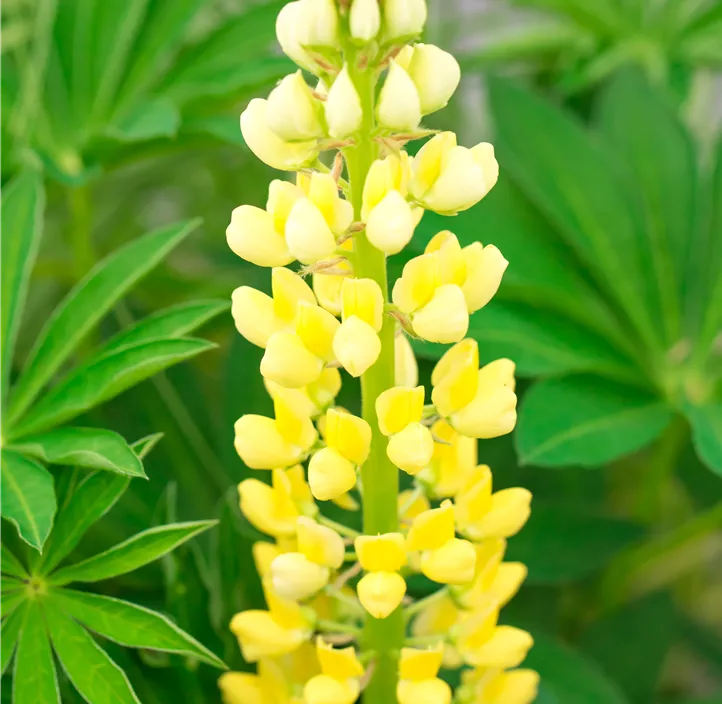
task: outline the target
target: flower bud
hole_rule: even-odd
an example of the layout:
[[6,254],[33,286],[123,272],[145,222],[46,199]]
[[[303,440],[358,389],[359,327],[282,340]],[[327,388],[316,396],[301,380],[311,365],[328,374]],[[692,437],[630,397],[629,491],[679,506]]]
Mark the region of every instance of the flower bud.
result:
[[407,55],[396,58],[404,67],[416,86],[420,99],[421,114],[425,115],[436,111],[446,106],[459,84],[461,76],[459,64],[451,54],[434,45],[418,43],[412,47],[407,47],[402,53]]
[[270,93],[268,99],[268,127],[281,139],[287,141],[298,141],[316,139],[323,137],[323,130],[318,115],[320,104],[314,98],[310,88],[306,83],[300,70],[283,78],[277,86]]
[[366,611],[376,619],[383,619],[390,615],[400,604],[406,592],[406,583],[402,576],[395,572],[380,571],[367,573],[357,584],[357,593],[359,600]]
[[315,160],[319,152],[316,141],[296,142],[288,142],[281,139],[269,127],[269,116],[268,103],[265,99],[252,99],[241,115],[240,122],[242,135],[246,143],[253,153],[262,161],[272,167],[281,170],[293,171],[308,165]]
[[296,333],[303,343],[304,347],[312,353],[327,362],[331,362],[335,359],[332,347],[334,337],[340,325],[339,321],[330,313],[319,306],[303,301],[297,306]]
[[243,286],[234,290],[232,296],[232,315],[236,328],[241,335],[254,345],[265,348],[270,338],[277,330],[279,325],[274,308],[274,301],[264,293],[248,286]]
[[246,205],[233,209],[231,221],[226,231],[227,242],[233,252],[244,259],[258,266],[283,266],[293,261],[293,257],[289,252],[284,237],[275,230],[273,218],[269,213],[257,207]]
[[456,284],[447,284],[438,287],[430,301],[413,315],[412,324],[415,332],[422,338],[431,342],[436,342],[446,344],[460,341],[468,331],[469,317],[465,298],[461,289]]
[[407,537],[407,547],[408,551],[435,550],[454,538],[454,515],[453,504],[448,500],[443,502],[439,508],[427,510],[415,517]]
[[265,483],[255,479],[248,479],[241,482],[238,486],[241,511],[253,526],[260,531],[274,537],[288,537],[295,534],[298,511],[290,497]]
[[299,28],[302,43],[304,46],[334,49],[340,48],[339,22],[335,0],[303,0],[305,13],[304,20],[300,23]]
[[288,467],[297,463],[302,460],[305,454],[304,448],[296,446],[287,441],[279,431],[276,423],[273,419],[253,414],[247,414],[238,419],[234,425],[235,435],[234,446],[242,461],[251,469],[274,469]]
[[313,520],[303,516],[298,518],[296,526],[299,551],[304,554],[306,558],[317,564],[334,569],[340,568],[343,563],[345,552],[344,542],[340,535],[330,528],[319,524]]
[[344,320],[334,338],[333,345],[334,354],[346,371],[354,377],[359,377],[375,363],[381,351],[381,344],[378,334],[368,323],[353,314],[352,316]]
[[276,34],[278,42],[285,54],[300,66],[312,72],[314,68],[313,61],[301,44],[301,37],[299,28],[304,24],[307,12],[305,0],[298,0],[288,3],[281,8],[276,20]]
[[426,0],[385,0],[384,7],[384,33],[386,41],[407,40],[421,33],[427,18],[427,11]]
[[352,0],[350,11],[349,22],[351,34],[353,39],[366,43],[375,38],[379,31],[381,19],[379,4],[379,0]]
[[451,689],[447,683],[436,676],[421,680],[407,680],[403,679],[398,682],[396,691],[397,699],[399,704],[450,704],[452,697],[452,693]]
[[303,692],[303,704],[352,704],[357,700],[359,693],[359,685],[355,680],[347,679],[339,679],[323,674],[312,677],[305,685]]
[[333,448],[327,447],[316,452],[311,458],[308,469],[308,481],[315,498],[323,501],[337,498],[352,489],[356,483],[356,473],[354,465]]
[[421,111],[419,95],[414,82],[406,72],[396,61],[392,59],[386,79],[380,93],[376,111],[379,124],[382,128],[400,131],[411,131],[417,128],[421,119]]
[[263,376],[275,382],[281,386],[289,388],[300,388],[317,380],[323,371],[324,361],[306,348],[298,334],[287,332],[277,332],[269,339],[260,366],[260,371]]
[[373,536],[367,535],[358,536],[354,541],[354,545],[359,562],[366,572],[398,572],[406,563],[406,551],[404,538],[401,533],[396,532]]
[[285,230],[285,237],[288,248],[295,258],[305,265],[313,264],[334,254],[336,249],[336,240],[318,207],[307,198],[302,198],[295,203],[286,223]]
[[421,559],[421,569],[423,574],[433,581],[445,584],[464,584],[472,581],[475,573],[476,553],[473,544],[466,540],[452,538],[440,547],[423,553]]
[[420,423],[411,423],[402,430],[391,437],[387,446],[387,455],[394,465],[412,476],[417,474],[431,463],[434,450],[434,442],[429,429]]
[[369,455],[372,432],[368,423],[363,419],[353,415],[330,408],[326,416],[326,425],[325,436],[327,445],[334,448],[344,457],[355,465],[362,465]]
[[305,600],[320,590],[328,583],[329,575],[329,569],[310,561],[301,552],[291,552],[280,555],[274,559],[271,568],[271,576],[273,587],[277,594],[283,598],[295,600]]
[[478,241],[466,247],[462,251],[466,265],[466,274],[465,281],[461,288],[464,294],[469,312],[471,313],[485,306],[497,292],[508,263],[499,250],[493,245],[482,246]]
[[363,117],[363,112],[359,96],[348,72],[348,67],[345,65],[334,81],[329,90],[327,99],[324,104],[326,119],[330,136],[336,139],[342,139],[349,136],[360,128]]
[[395,385],[410,388],[416,387],[418,383],[418,365],[409,339],[403,334],[397,334],[395,341]]
[[410,204],[406,200],[397,190],[391,190],[369,214],[366,224],[366,235],[369,241],[378,249],[389,255],[398,253],[407,245],[412,238],[417,221]]
[[423,413],[425,389],[422,385],[412,389],[403,387],[394,387],[383,392],[376,399],[375,406],[379,428],[384,435],[392,435],[400,432],[411,423],[417,423],[422,419]]

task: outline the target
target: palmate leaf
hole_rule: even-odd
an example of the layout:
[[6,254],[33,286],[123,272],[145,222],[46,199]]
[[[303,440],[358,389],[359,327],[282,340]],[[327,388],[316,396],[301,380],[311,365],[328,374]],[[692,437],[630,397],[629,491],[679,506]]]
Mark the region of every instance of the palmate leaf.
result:
[[28,437],[12,446],[12,449],[50,464],[65,465],[95,469],[102,469],[135,477],[145,477],[142,463],[136,454],[121,436],[110,430],[91,428],[60,428],[41,435]]
[[50,600],[56,607],[70,615],[92,631],[127,647],[157,650],[179,654],[196,658],[221,669],[225,667],[222,661],[202,645],[161,614],[131,603],[117,599],[83,592],[62,589],[53,591],[50,596]]
[[148,529],[117,545],[101,553],[76,564],[61,569],[51,575],[50,580],[53,584],[61,586],[73,581],[84,582],[95,582],[129,572],[153,561],[204,531],[216,525],[216,521],[211,520],[171,524]]
[[80,282],[53,313],[38,338],[12,395],[9,411],[9,425],[16,423],[38,394],[94,326],[118,301],[124,294],[155,266],[197,226],[197,220],[166,227],[152,232],[119,249],[95,267],[84,280]]
[[42,604],[36,599],[28,604],[17,647],[13,676],[13,703],[18,704],[45,704],[60,703],[60,695],[50,642],[45,627],[44,617],[46,608],[44,599]]
[[1,556],[0,567],[3,574],[7,574],[21,579],[27,577],[28,573],[27,571],[15,555],[4,545],[0,546]]
[[1,286],[2,324],[1,341],[2,375],[1,379],[3,400],[6,395],[15,342],[26,299],[29,278],[36,257],[41,235],[42,214],[44,206],[44,193],[39,173],[25,170],[3,189],[2,200],[2,243],[1,272],[2,282]]
[[47,627],[51,637],[53,648],[66,674],[73,685],[86,701],[92,704],[140,704],[126,675],[122,670],[95,641],[85,629],[71,618],[55,608],[48,606],[44,610]]
[[51,474],[40,464],[15,452],[4,449],[2,453],[1,492],[2,517],[14,523],[21,538],[30,545],[40,552],[51,530],[56,509],[56,502]]
[[690,404],[685,405],[685,412],[692,426],[693,442],[698,455],[707,466],[718,474],[722,475],[722,402],[698,406]]
[[23,600],[22,604],[3,619],[0,634],[0,672],[4,674],[11,660],[16,648],[19,636],[25,617],[25,613],[28,603],[27,601]]
[[0,584],[2,588],[2,593],[0,596],[0,611],[4,619],[12,614],[26,599],[26,582],[10,577],[3,576],[0,580]]

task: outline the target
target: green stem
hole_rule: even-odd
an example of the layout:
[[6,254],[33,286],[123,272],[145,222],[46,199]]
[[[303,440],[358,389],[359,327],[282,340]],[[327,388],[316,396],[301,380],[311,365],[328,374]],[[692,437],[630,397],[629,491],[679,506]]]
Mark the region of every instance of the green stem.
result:
[[[381,352],[377,361],[361,378],[362,402],[362,415],[372,428],[371,452],[361,471],[363,490],[363,528],[365,534],[374,535],[398,530],[397,500],[399,489],[398,471],[386,455],[387,439],[378,429],[375,407],[376,398],[384,391],[394,386],[395,362],[394,348],[395,324],[392,316],[384,315],[382,328],[380,332]],[[365,646],[377,653],[376,667],[364,693],[364,700],[370,704],[396,704],[397,654],[404,642],[404,622],[402,608],[398,609],[384,620],[368,616],[364,636]],[[363,111],[363,124],[356,144],[344,150],[350,185],[350,194],[356,221],[361,219],[362,193],[368,172],[378,153],[378,147],[371,137],[374,127],[374,101],[375,79],[371,70],[358,70],[355,53],[350,52],[348,58],[350,76],[361,99]],[[360,278],[370,278],[377,282],[388,303],[388,287],[385,254],[371,245],[363,231],[355,237],[354,274]]]

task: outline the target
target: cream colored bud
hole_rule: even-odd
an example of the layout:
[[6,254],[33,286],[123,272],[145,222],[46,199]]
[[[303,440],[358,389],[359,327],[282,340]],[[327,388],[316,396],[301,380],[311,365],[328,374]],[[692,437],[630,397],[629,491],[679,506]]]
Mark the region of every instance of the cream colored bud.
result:
[[379,4],[379,0],[353,0],[350,11],[349,22],[351,34],[353,39],[363,42],[367,42],[376,37],[379,31],[381,19]]
[[427,9],[426,0],[385,0],[384,7],[384,32],[386,40],[409,39],[422,32],[427,18]]
[[400,432],[391,437],[387,446],[387,454],[390,460],[400,469],[413,476],[417,474],[430,464],[434,450],[434,442],[430,430],[420,423],[410,423]]
[[380,571],[366,574],[357,584],[357,592],[360,602],[369,614],[378,619],[383,619],[389,616],[400,604],[406,592],[406,583],[399,573]]
[[305,8],[306,4],[305,0],[296,0],[283,6],[278,14],[276,22],[276,33],[277,39],[284,53],[300,66],[309,70],[313,71],[313,61],[301,44],[299,29],[305,22],[306,12]]
[[274,559],[271,565],[271,578],[274,590],[280,597],[297,601],[307,599],[325,586],[329,578],[329,569],[310,561],[301,552],[291,552],[280,555]]
[[420,43],[413,46],[413,53],[407,68],[407,72],[416,85],[420,99],[421,113],[425,115],[445,107],[459,84],[461,75],[459,64],[451,54],[433,45]]
[[285,225],[285,237],[288,248],[295,258],[305,265],[313,264],[332,255],[336,249],[336,240],[321,212],[318,207],[307,198],[300,198],[293,206]]
[[431,300],[422,308],[415,313],[412,320],[413,329],[420,337],[431,342],[445,343],[452,343],[460,341],[467,333],[469,322],[469,317],[466,302],[462,290],[454,284],[447,284],[437,288]]
[[305,347],[302,340],[297,334],[288,332],[278,332],[270,337],[260,365],[261,375],[285,388],[299,388],[316,381],[320,376],[324,367],[324,361]]
[[335,49],[340,49],[339,19],[335,0],[301,0],[304,4],[304,16],[299,26],[299,30],[301,37],[301,42],[304,46]]
[[340,568],[343,563],[345,551],[344,539],[331,528],[321,525],[309,518],[302,516],[297,519],[297,531],[298,549],[312,562],[334,569]]
[[310,88],[306,83],[300,70],[283,78],[278,85],[270,93],[268,99],[268,126],[280,138],[287,141],[308,140],[323,137],[323,131],[318,114],[321,105],[314,99]]
[[348,72],[348,67],[344,66],[331,86],[324,104],[326,119],[330,136],[337,139],[343,139],[354,133],[360,128],[363,117],[363,112],[359,96]]
[[367,322],[354,315],[343,321],[334,338],[333,346],[334,354],[343,367],[354,377],[359,377],[375,363],[381,351],[381,343],[377,332]]
[[292,444],[283,437],[273,419],[253,414],[249,414],[241,417],[234,425],[235,435],[234,446],[242,461],[251,469],[274,469],[288,467],[295,464],[303,459],[305,453],[303,448]]
[[319,152],[316,141],[296,142],[288,142],[283,140],[269,128],[269,115],[268,104],[266,100],[256,98],[252,100],[241,115],[240,122],[242,135],[246,143],[253,153],[263,162],[276,169],[293,171],[305,167],[315,160]]
[[378,249],[389,255],[398,253],[408,244],[413,235],[416,224],[416,219],[410,205],[402,195],[396,190],[391,190],[369,214],[366,225],[366,235],[369,241]]
[[388,129],[402,131],[411,131],[417,128],[421,119],[421,108],[419,95],[416,86],[406,71],[392,58],[386,79],[380,93],[377,108],[377,116],[380,126]]
[[308,481],[313,495],[316,499],[324,501],[334,499],[351,490],[356,485],[356,473],[354,465],[333,448],[326,447],[316,452],[311,458],[308,469]]

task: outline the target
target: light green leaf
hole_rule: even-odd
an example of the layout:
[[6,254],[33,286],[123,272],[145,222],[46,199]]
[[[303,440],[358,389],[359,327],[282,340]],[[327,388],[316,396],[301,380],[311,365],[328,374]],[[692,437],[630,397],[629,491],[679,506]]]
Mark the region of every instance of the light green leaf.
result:
[[3,400],[6,395],[15,342],[24,308],[30,274],[35,261],[41,236],[42,215],[44,207],[44,193],[40,176],[35,171],[23,171],[2,190],[2,245],[1,260],[2,266],[1,285],[2,328],[1,337],[2,377],[1,381]]
[[19,607],[15,609],[10,615],[3,619],[0,634],[0,673],[4,674],[11,660],[16,647],[20,631],[22,627],[25,616],[25,611],[27,607],[27,601]]
[[108,400],[130,387],[166,368],[215,347],[214,343],[190,338],[148,341],[109,352],[74,370],[40,400],[13,430],[13,438],[34,434],[68,421],[91,408]]
[[181,304],[165,309],[145,318],[114,336],[102,349],[103,353],[113,350],[152,340],[179,338],[191,332],[230,307],[229,302],[221,300],[207,300]]
[[[564,317],[520,303],[495,301],[472,316],[467,336],[479,341],[482,364],[504,356],[515,360],[518,374],[522,376],[551,376],[574,372],[596,371],[612,378],[625,379],[633,383],[640,375],[629,362],[604,339]],[[437,359],[445,352],[448,346],[420,342],[417,346],[422,355]]]
[[60,509],[57,516],[53,533],[48,541],[47,547],[38,567],[43,575],[51,570],[75,548],[87,530],[91,526],[111,509],[128,487],[130,480],[128,476],[100,471],[83,476],[74,488],[67,501]]
[[701,406],[697,406],[690,404],[685,405],[685,412],[692,426],[693,436],[693,441],[697,454],[708,467],[715,472],[722,475],[722,403],[717,403]]
[[180,122],[180,114],[177,108],[171,101],[161,98],[155,98],[139,104],[115,124],[110,125],[107,131],[109,136],[124,142],[135,142],[153,139],[173,137],[177,133]]
[[517,450],[522,462],[543,466],[578,465],[597,466],[639,449],[657,438],[673,417],[672,410],[659,400],[643,391],[592,376],[579,375],[541,381],[534,385],[527,393],[521,407],[516,439]]
[[76,564],[61,569],[52,575],[51,580],[53,584],[62,585],[75,581],[84,582],[95,582],[129,572],[157,559],[195,536],[216,525],[217,521],[196,521],[155,527],[142,532],[123,542],[101,553]]
[[630,704],[615,684],[604,675],[598,665],[581,654],[547,635],[534,633],[535,643],[523,665],[539,672],[543,683],[558,699],[561,704]]
[[51,599],[60,609],[68,613],[90,630],[127,647],[164,651],[197,658],[215,667],[225,669],[224,663],[210,651],[163,615],[132,603],[109,597],[63,589],[52,592]]
[[26,590],[26,583],[18,579],[12,577],[8,577],[3,575],[0,579],[0,586],[2,590],[0,594],[0,611],[3,619],[9,616],[27,597]]
[[13,449],[50,464],[65,465],[107,470],[136,477],[146,477],[141,461],[120,434],[104,429],[71,427],[54,430],[44,434],[29,437],[11,447]]
[[52,475],[40,464],[17,453],[3,449],[2,454],[1,499],[2,517],[14,523],[17,527],[19,536],[26,542],[40,552],[51,530],[56,509],[56,504]]
[[198,221],[191,221],[156,230],[126,245],[101,262],[69,294],[51,316],[39,336],[13,393],[9,413],[9,423],[15,423],[74,350],[79,343],[105,314],[114,306],[117,301],[189,234],[197,227]]
[[28,576],[28,572],[15,555],[4,545],[0,546],[1,556],[0,568],[3,574],[7,574],[19,578],[24,578]]
[[164,433],[155,433],[140,439],[135,442],[131,446],[141,460],[143,460],[154,448],[159,441],[164,437]]
[[41,609],[40,603],[37,599],[29,603],[20,635],[15,660],[13,675],[13,702],[17,704],[60,704],[60,695],[52,652]]
[[124,672],[93,639],[84,628],[55,608],[47,608],[45,615],[54,650],[66,674],[75,688],[89,704],[140,704]]
[[657,349],[660,345],[659,333],[652,321],[658,319],[658,300],[644,258],[639,228],[621,185],[616,181],[604,154],[595,147],[581,125],[549,103],[506,80],[495,78],[489,82],[492,111],[496,128],[496,139],[501,161],[525,193],[552,222],[617,305],[619,311],[628,315],[648,348]]

